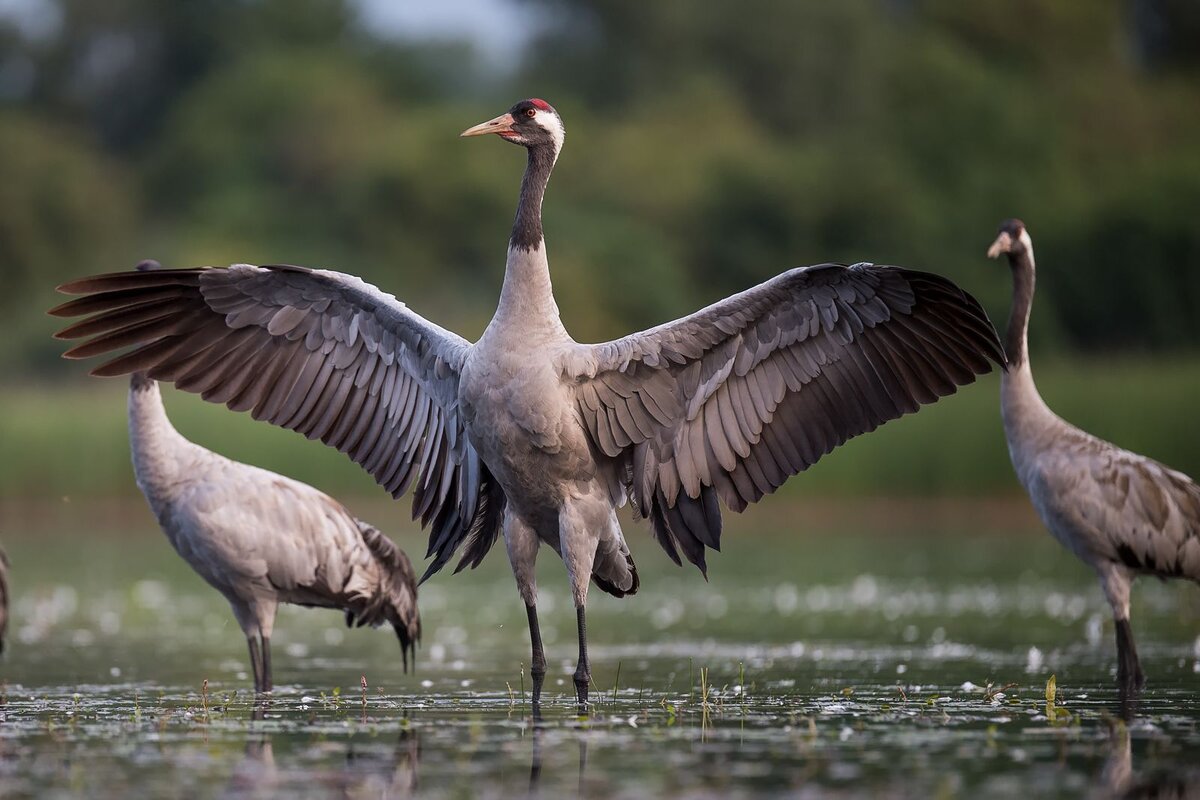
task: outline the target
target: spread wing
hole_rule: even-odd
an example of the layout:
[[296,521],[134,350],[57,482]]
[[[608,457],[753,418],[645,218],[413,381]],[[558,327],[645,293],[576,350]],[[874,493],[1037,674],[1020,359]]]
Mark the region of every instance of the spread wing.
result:
[[994,328],[977,301],[944,277],[892,267],[860,264],[852,266],[826,265],[795,269],[679,320],[605,344],[578,346],[563,368],[577,383],[577,406],[596,450],[616,463],[616,474],[641,514],[651,519],[658,542],[678,564],[677,547],[703,571],[705,546],[718,549],[721,521],[718,499],[739,512],[844,442],[952,392],[1006,360]]
[[396,299],[357,278],[340,273],[287,266],[236,265],[228,269],[205,268],[114,273],[76,280],[58,288],[64,293],[85,295],[50,310],[55,317],[88,316],[56,334],[61,339],[92,337],[65,353],[66,358],[83,358],[133,348],[91,371],[106,377],[140,371],[202,397],[333,446],[359,464],[396,498],[413,487],[413,516],[431,528],[429,555],[437,555],[425,577],[440,569],[464,542],[470,541],[462,566],[480,561],[497,534],[497,487],[465,436],[456,398],[460,369],[470,346],[464,339],[425,320]]

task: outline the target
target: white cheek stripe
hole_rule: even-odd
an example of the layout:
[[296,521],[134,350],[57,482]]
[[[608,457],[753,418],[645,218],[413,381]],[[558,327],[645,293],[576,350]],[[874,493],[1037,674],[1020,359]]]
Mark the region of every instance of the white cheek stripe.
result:
[[555,157],[560,152],[564,142],[565,136],[565,132],[561,122],[557,115],[553,113],[536,109],[534,120],[551,134],[555,144]]
[[1023,246],[1028,250],[1032,250],[1032,242],[1031,238],[1026,230],[1023,227],[1019,238]]

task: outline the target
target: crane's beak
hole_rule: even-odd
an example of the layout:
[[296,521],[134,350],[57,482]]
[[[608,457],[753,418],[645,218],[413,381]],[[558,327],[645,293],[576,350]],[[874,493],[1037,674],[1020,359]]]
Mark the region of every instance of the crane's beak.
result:
[[1010,252],[1012,245],[1012,238],[1009,233],[1002,231],[997,237],[987,251],[987,256],[992,259],[997,258],[1000,254]]
[[467,137],[488,134],[503,134],[513,132],[513,128],[514,120],[511,114],[506,113],[493,119],[467,129],[460,134],[461,137]]

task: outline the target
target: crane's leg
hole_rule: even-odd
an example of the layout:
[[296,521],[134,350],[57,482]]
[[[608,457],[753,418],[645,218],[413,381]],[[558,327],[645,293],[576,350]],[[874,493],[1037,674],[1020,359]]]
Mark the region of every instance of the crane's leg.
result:
[[536,605],[527,603],[526,607],[531,643],[531,659],[530,672],[533,684],[533,709],[535,715],[540,715],[540,697],[544,682],[547,666],[537,613]]
[[1129,619],[1130,601],[1130,593],[1132,577],[1125,568],[1109,563],[1099,569],[1100,578],[1104,591],[1112,609],[1116,628],[1116,639],[1118,655],[1118,688],[1123,701],[1135,696],[1145,686],[1145,677],[1137,652]]
[[262,692],[262,663],[259,639],[257,633],[251,633],[247,637],[250,659],[252,668],[255,692]]
[[606,500],[590,495],[569,499],[560,512],[560,551],[570,578],[577,615],[579,654],[574,680],[580,713],[587,714],[589,688],[591,677],[587,643],[586,618],[586,601],[598,544],[600,532],[606,528],[611,512]]
[[277,604],[271,599],[270,601],[261,601],[257,610],[262,643],[262,688],[259,690],[265,693],[273,691],[273,686],[270,647],[270,642],[277,609]]
[[504,533],[506,548],[519,592],[526,606],[531,644],[531,654],[530,673],[533,685],[532,696],[532,712],[535,717],[540,717],[540,699],[547,667],[536,608],[537,593],[535,573],[535,564],[540,541],[534,528],[510,510],[505,512]]
[[273,691],[270,648],[270,638],[264,635],[262,638],[262,658],[263,684],[260,690],[265,693]]
[[234,614],[247,640],[256,694],[264,691],[264,672],[263,653],[260,643],[262,628],[260,624],[260,616],[250,603],[240,598],[231,598],[230,603]]
[[590,665],[587,646],[586,623],[586,614],[584,605],[580,603],[577,607],[577,617],[579,652],[577,668],[574,674],[574,680],[578,702],[581,713],[586,713],[588,708],[589,685],[591,680]]

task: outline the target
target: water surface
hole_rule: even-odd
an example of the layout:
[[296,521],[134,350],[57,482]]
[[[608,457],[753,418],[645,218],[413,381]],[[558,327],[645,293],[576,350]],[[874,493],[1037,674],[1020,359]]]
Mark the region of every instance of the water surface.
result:
[[[529,717],[525,616],[500,549],[475,573],[438,576],[421,590],[425,634],[415,673],[403,674],[391,632],[346,629],[335,612],[288,608],[281,611],[273,643],[276,691],[268,704],[253,702],[244,641],[223,600],[182,564],[142,509],[73,504],[45,513],[7,514],[3,534],[13,565],[14,615],[0,671],[5,681],[0,726],[0,792],[5,796],[265,796],[442,797],[563,796],[824,796],[941,797],[1086,796],[1163,787],[1200,793],[1200,590],[1143,580],[1134,592],[1134,625],[1151,688],[1128,727],[1116,718],[1112,624],[1095,580],[1047,536],[1016,523],[983,524],[963,513],[893,524],[806,517],[804,505],[782,502],[770,512],[734,520],[706,581],[694,570],[677,570],[635,525],[628,524],[643,590],[622,602],[593,591],[589,617],[595,708],[587,720],[574,713],[574,620],[562,566],[545,550],[540,567],[540,610],[550,667],[543,721]],[[415,557],[424,551],[413,529],[394,525],[398,541]],[[1053,673],[1058,686],[1053,718],[1047,714],[1046,682]],[[398,508],[375,507],[372,519],[380,524],[403,516]]]

